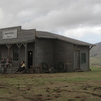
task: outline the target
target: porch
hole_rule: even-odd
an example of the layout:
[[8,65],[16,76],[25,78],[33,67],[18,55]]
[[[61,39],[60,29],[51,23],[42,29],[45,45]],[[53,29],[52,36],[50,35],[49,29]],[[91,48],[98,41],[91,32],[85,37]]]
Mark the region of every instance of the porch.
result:
[[[0,45],[0,56],[1,60],[3,58],[5,58],[5,61],[8,57],[9,58],[12,60],[10,64],[7,69],[7,73],[15,73],[19,67],[19,66],[21,62],[21,61],[25,61],[25,69],[28,70],[30,69],[30,65],[33,65],[34,59],[33,58],[33,54],[32,54],[34,50],[34,43],[36,42],[30,42],[28,43],[18,43],[8,44]],[[0,73],[3,73],[5,63],[2,63],[0,60]],[[29,58],[29,54],[31,57],[31,61]],[[31,62],[29,64],[28,58]]]

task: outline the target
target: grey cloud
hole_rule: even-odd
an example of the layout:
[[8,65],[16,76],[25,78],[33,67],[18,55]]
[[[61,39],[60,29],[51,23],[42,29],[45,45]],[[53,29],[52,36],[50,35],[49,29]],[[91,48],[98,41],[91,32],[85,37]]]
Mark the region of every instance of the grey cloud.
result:
[[101,25],[101,19],[100,21],[101,15],[101,8],[100,10],[101,4],[101,0],[50,0],[52,1],[46,0],[9,0],[0,0],[1,3],[0,4],[1,9],[4,15],[3,14],[3,18],[1,22],[4,24],[0,24],[1,28],[3,26],[9,26],[18,25],[23,25],[23,27],[28,28],[26,27],[32,28],[34,27],[41,30],[49,30],[53,31],[60,30],[64,30],[72,28],[76,28],[84,26],[94,26]]

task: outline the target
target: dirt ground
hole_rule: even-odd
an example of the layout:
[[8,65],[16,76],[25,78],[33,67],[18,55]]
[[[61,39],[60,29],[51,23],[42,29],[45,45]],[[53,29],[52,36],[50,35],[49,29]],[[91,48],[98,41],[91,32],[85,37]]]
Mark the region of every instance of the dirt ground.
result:
[[0,74],[0,101],[101,101],[101,70],[95,70],[97,71],[85,72],[81,72],[63,73],[45,74]]

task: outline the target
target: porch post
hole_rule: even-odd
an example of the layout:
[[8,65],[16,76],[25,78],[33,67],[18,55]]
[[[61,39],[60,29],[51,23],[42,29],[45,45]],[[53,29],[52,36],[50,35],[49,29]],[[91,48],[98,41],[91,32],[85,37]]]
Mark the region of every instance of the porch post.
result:
[[19,66],[20,64],[20,49],[22,45],[22,43],[17,43],[19,44],[15,44],[18,46],[19,50]]
[[23,43],[23,44],[25,47],[25,60],[26,70],[27,68],[27,43]]
[[13,44],[6,44],[6,45],[8,49],[8,55],[10,58],[10,49],[12,45]]
[[8,57],[10,54],[10,47],[7,45],[6,45],[8,49]]
[[[8,58],[12,58],[10,56],[10,49],[12,45],[13,44],[6,44],[6,45],[8,49]],[[11,70],[10,70],[12,74],[12,64],[11,66]]]

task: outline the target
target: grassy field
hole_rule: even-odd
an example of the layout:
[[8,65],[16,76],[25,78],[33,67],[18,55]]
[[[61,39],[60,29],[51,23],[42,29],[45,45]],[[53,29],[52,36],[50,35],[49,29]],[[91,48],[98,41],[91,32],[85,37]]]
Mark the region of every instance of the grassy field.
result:
[[99,57],[90,57],[90,65],[94,67],[96,66],[97,67],[101,67],[101,63],[100,59],[101,61],[101,56]]
[[89,72],[81,72],[63,73],[45,74],[4,74],[6,75],[0,74],[0,101],[101,101],[101,68],[90,68],[93,70]]

